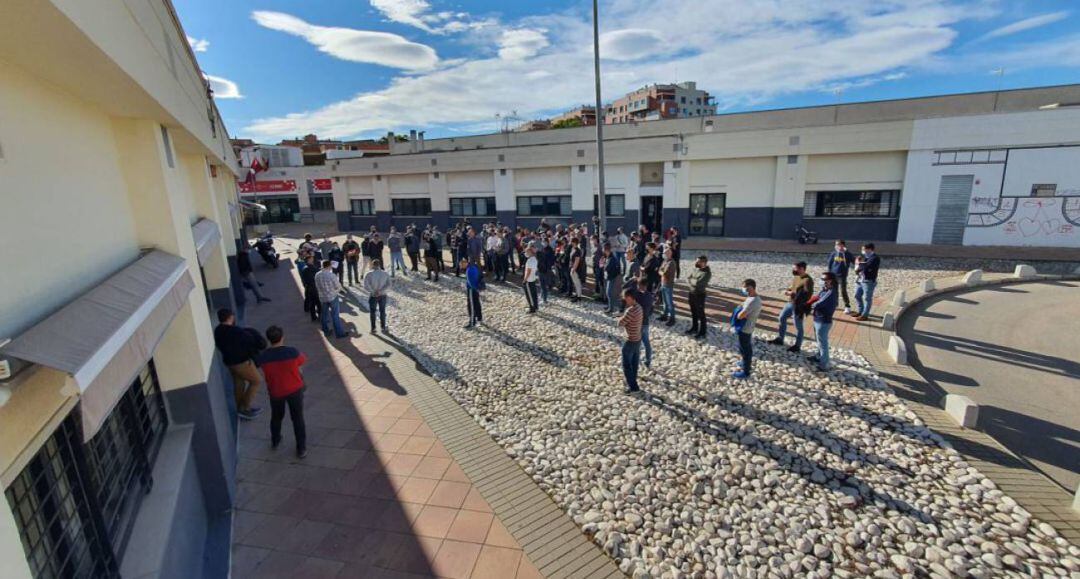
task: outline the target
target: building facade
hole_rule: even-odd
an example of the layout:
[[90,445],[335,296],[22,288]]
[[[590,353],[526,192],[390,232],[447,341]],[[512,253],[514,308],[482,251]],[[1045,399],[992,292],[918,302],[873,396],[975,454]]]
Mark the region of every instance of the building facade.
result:
[[[1080,246],[1080,108],[1046,108],[1052,103],[1080,101],[1080,85],[1065,86],[734,114],[650,123],[613,125],[605,131],[607,213],[610,227],[678,227],[687,235],[790,239],[799,223],[827,238],[961,244]],[[442,227],[461,218],[534,226],[543,218],[550,222],[585,222],[593,216],[597,188],[595,130],[583,128],[427,140],[420,149],[409,143],[395,145],[391,155],[378,159],[345,160],[327,165],[320,176],[331,189],[341,231],[430,222]],[[287,172],[266,178],[280,182],[291,178]]]
[[606,107],[605,124],[614,124],[708,116],[715,115],[716,107],[711,96],[706,91],[697,89],[695,81],[672,84],[656,84],[647,86],[627,94]]
[[236,218],[238,165],[222,122],[172,7],[168,0],[41,1],[6,4],[0,26],[0,171],[4,208],[0,215],[3,261],[22,265],[0,278],[0,489],[0,557],[3,577],[227,577],[232,510],[235,501],[236,437],[229,375],[215,350],[211,317],[217,307],[233,307],[235,258],[240,240]]
[[551,125],[557,125],[571,121],[575,121],[580,122],[581,126],[594,126],[596,123],[596,108],[593,106],[587,106],[583,105],[565,112],[550,119]]

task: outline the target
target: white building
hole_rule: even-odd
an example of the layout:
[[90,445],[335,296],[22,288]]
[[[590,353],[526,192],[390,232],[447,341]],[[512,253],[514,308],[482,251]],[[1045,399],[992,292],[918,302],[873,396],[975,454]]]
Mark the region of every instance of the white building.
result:
[[[1080,109],[1050,104],[1080,102],[1080,85],[1064,86],[745,113],[610,126],[605,131],[607,205],[611,226],[680,227],[684,234],[752,238],[791,238],[797,223],[819,232],[822,237],[921,243],[1059,246],[1080,247]],[[341,231],[432,221],[442,226],[461,218],[496,219],[503,223],[535,226],[539,220],[584,222],[592,218],[597,187],[594,130],[587,127],[549,131],[509,133],[426,140],[423,145],[395,143],[389,156],[330,162],[319,175],[331,189]],[[298,170],[259,177],[274,181],[313,177]]]

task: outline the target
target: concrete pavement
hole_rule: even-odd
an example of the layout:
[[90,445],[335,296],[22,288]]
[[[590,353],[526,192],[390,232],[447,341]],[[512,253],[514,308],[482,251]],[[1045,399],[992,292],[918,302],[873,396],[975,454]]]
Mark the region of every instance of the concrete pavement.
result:
[[1080,281],[1045,281],[1002,286],[932,298],[919,304],[900,321],[899,333],[905,337],[912,355],[912,363],[922,376],[948,393],[967,395],[980,405],[979,428],[1028,461],[1071,494],[1080,482],[1080,339]]

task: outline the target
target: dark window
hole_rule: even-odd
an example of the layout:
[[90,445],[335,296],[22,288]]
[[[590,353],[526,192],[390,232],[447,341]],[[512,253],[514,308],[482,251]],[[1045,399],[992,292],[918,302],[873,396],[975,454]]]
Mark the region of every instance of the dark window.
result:
[[722,193],[714,194],[691,194],[690,199],[690,212],[689,235],[723,236],[724,220],[726,205],[726,194]]
[[310,202],[311,210],[316,211],[332,211],[335,209],[332,195],[312,195],[310,198]]
[[371,216],[375,215],[373,204],[373,199],[351,199],[351,214],[359,216]]
[[1033,184],[1031,190],[1031,197],[1054,197],[1056,193],[1057,184]]
[[[619,194],[609,194],[605,196],[605,215],[608,217],[625,217],[625,195]],[[598,201],[598,195],[594,195],[593,211],[593,215],[596,216],[599,214]]]
[[526,196],[517,198],[517,212],[519,216],[567,216],[571,215],[571,196],[567,195],[563,196]]
[[413,199],[393,199],[392,204],[393,214],[399,216],[427,216],[431,214],[431,202],[429,198],[415,198]]
[[297,197],[283,197],[267,199],[256,196],[252,200],[266,207],[267,211],[263,212],[250,209],[244,211],[246,225],[268,223],[285,223],[294,221],[294,214],[299,213],[299,201]]
[[479,216],[496,216],[495,197],[478,197],[476,198],[450,198],[450,215],[456,217]]
[[167,427],[167,417],[154,366],[151,361],[124,393],[96,435],[86,444],[82,444],[82,428],[79,411],[72,411],[5,491],[34,577],[105,577],[117,575],[117,562],[121,559],[140,501],[152,484],[151,471]]
[[851,218],[878,217],[895,218],[898,214],[898,204],[900,192],[895,190],[879,190],[877,191],[838,191],[816,192],[816,203],[813,216],[818,217]]
[[160,125],[161,134],[167,163],[170,168],[175,168],[172,146],[168,130],[164,125]]

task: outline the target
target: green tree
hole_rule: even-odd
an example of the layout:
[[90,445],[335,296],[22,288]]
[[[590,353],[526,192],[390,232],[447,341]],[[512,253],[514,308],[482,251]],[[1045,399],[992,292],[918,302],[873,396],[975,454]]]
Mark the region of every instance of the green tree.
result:
[[551,125],[551,128],[556,129],[565,128],[580,127],[584,126],[584,122],[579,118],[569,118],[567,119],[563,119],[556,122]]

